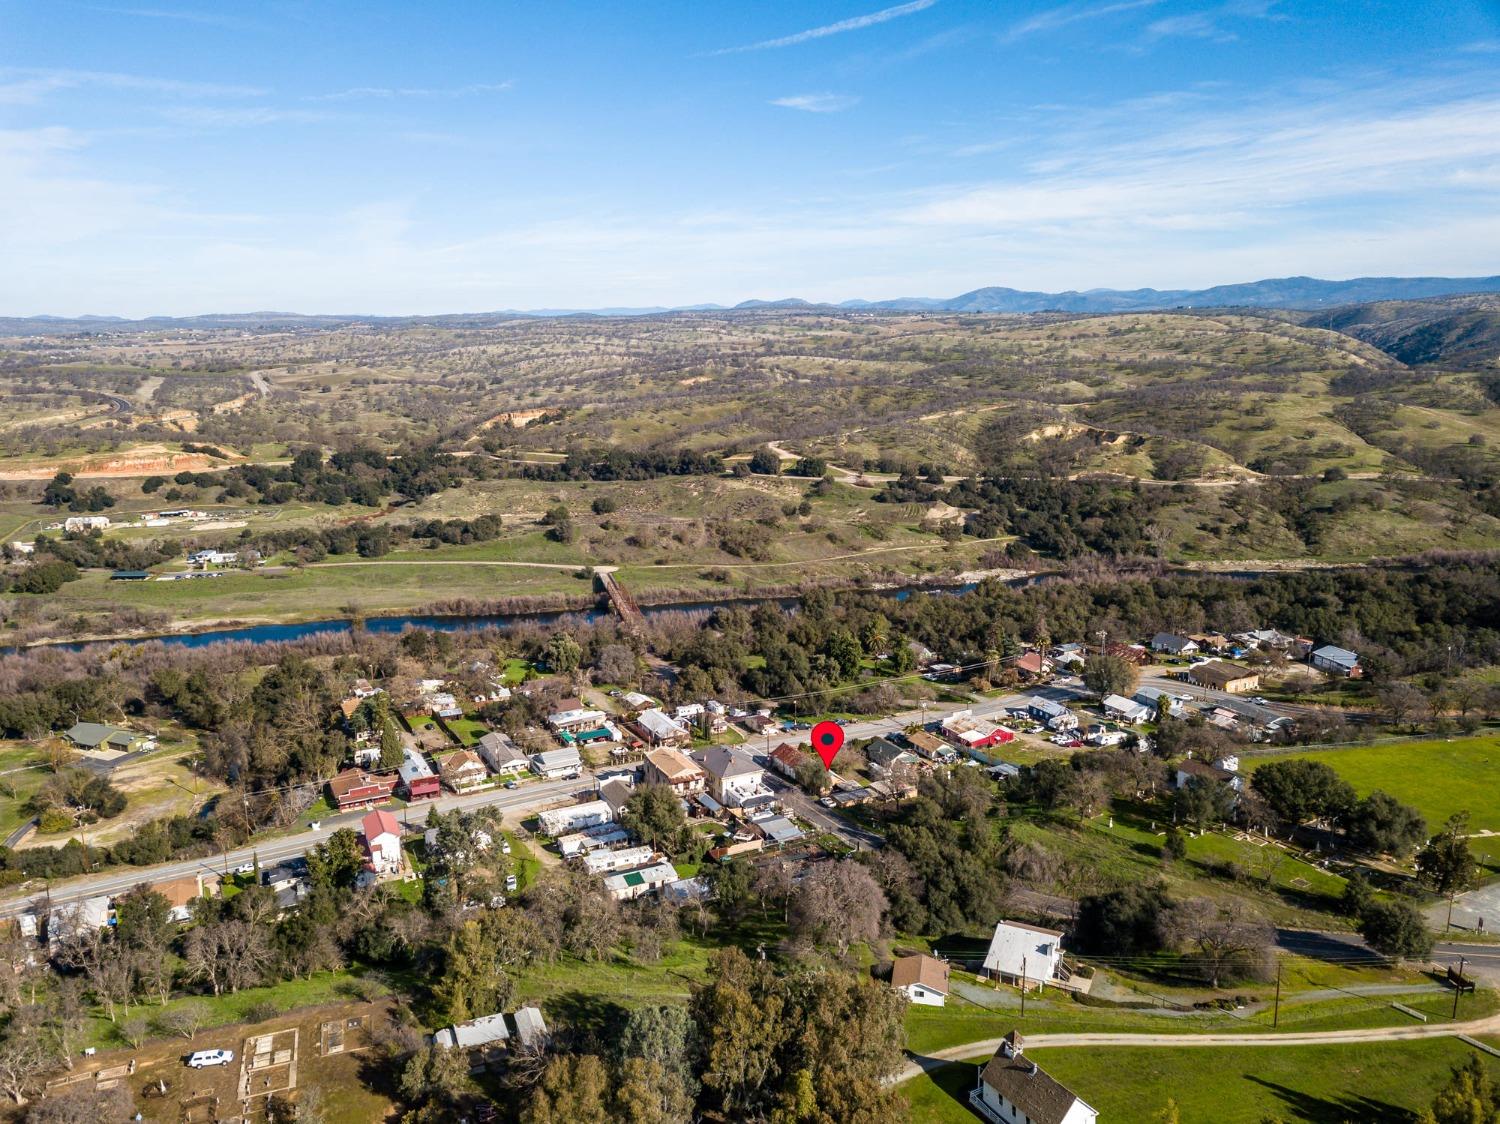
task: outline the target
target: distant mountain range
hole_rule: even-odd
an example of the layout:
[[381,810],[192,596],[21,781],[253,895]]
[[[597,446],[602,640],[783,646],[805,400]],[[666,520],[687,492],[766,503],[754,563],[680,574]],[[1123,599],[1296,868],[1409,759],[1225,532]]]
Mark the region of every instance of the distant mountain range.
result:
[[411,324],[422,323],[478,327],[516,316],[582,316],[624,317],[698,311],[824,310],[953,313],[1032,313],[1036,312],[1103,313],[1186,308],[1255,308],[1305,311],[1383,301],[1408,301],[1477,293],[1500,293],[1500,276],[1470,278],[1418,277],[1367,277],[1338,281],[1304,277],[1279,278],[1193,290],[1113,289],[1055,292],[1026,291],[1003,287],[983,287],[949,299],[914,297],[875,301],[849,300],[835,304],[810,302],[796,298],[745,301],[731,307],[713,304],[670,307],[619,307],[584,309],[539,309],[428,316],[315,315],[279,312],[213,314],[185,317],[150,317],[138,320],[109,316],[0,318],[0,334],[36,334],[129,328],[133,329],[328,326],[351,323]]

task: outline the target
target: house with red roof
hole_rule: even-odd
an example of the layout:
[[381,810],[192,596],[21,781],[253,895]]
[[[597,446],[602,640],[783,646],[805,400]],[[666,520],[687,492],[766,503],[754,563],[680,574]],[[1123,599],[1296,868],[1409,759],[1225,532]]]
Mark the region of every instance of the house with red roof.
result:
[[382,809],[368,813],[361,821],[361,835],[367,858],[366,868],[376,879],[398,874],[402,866],[401,827],[398,821],[389,811]]

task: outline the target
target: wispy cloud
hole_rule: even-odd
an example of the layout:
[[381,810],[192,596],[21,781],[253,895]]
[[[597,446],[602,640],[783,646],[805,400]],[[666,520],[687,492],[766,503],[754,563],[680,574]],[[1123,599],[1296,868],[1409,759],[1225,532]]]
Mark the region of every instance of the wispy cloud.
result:
[[333,119],[334,115],[326,112],[302,109],[285,109],[267,106],[233,107],[207,106],[178,106],[165,109],[162,113],[168,120],[181,125],[208,128],[252,127],[276,124],[311,124]]
[[89,5],[89,10],[97,12],[134,18],[163,20],[234,29],[243,29],[252,25],[233,16],[217,12],[141,7],[117,7]]
[[772,99],[770,104],[781,107],[815,113],[833,113],[848,109],[857,104],[860,100],[858,96],[828,93],[789,96]]
[[134,91],[184,99],[258,97],[269,91],[258,87],[196,82],[120,73],[36,68],[0,68],[0,104],[33,104],[49,94],[73,89],[94,88]]
[[765,40],[751,44],[720,49],[709,53],[713,55],[720,55],[793,46],[834,35],[859,30],[923,11],[934,6],[938,0],[912,0],[910,2],[777,38]]
[[1007,32],[1005,38],[1012,41],[1031,35],[1055,31],[1074,24],[1105,18],[1127,12],[1158,5],[1162,0],[1115,0],[1107,3],[1097,4],[1071,3],[1048,9],[1015,24]]
[[319,95],[310,95],[304,100],[315,101],[390,100],[405,98],[458,98],[506,91],[513,87],[513,81],[508,80],[496,83],[474,83],[451,87],[406,87],[362,86]]
[[1240,36],[1224,25],[1226,20],[1277,20],[1286,18],[1274,11],[1279,0],[1230,0],[1220,6],[1202,11],[1167,17],[1153,22],[1146,27],[1146,40],[1151,41],[1174,37],[1180,37],[1225,42],[1236,41]]

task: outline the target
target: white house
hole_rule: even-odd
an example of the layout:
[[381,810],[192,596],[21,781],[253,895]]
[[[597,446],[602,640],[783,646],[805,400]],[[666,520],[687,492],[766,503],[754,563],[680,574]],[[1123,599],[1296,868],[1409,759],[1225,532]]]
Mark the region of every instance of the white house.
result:
[[691,734],[689,730],[661,710],[653,707],[642,711],[628,725],[650,746],[685,746],[691,742]]
[[375,810],[364,816],[361,822],[361,833],[367,857],[367,870],[377,878],[398,873],[402,866],[401,825],[389,811]]
[[650,864],[655,854],[650,846],[637,846],[623,849],[595,851],[584,856],[582,865],[589,874],[602,875],[621,870],[636,868]]
[[65,532],[74,533],[107,529],[111,524],[110,517],[101,515],[93,515],[89,516],[71,516],[65,519],[63,525]]
[[1158,712],[1159,700],[1163,698],[1167,699],[1168,714],[1173,717],[1182,718],[1186,713],[1183,699],[1160,688],[1152,686],[1140,686],[1133,697],[1135,701],[1150,709],[1153,716]]
[[1158,633],[1153,638],[1150,645],[1153,651],[1173,655],[1189,655],[1199,651],[1199,645],[1190,638],[1168,633]]
[[603,711],[581,708],[577,708],[551,714],[547,719],[547,724],[559,734],[569,734],[600,727],[606,722],[608,716]]
[[239,560],[238,552],[222,551],[206,549],[187,555],[187,564],[203,569],[236,565]]
[[1019,1032],[1012,1031],[980,1073],[977,1087],[970,1093],[969,1104],[983,1119],[999,1124],[1093,1124],[1098,1118],[1098,1112],[1049,1075],[1023,1053],[1023,1041]]
[[670,863],[660,862],[655,864],[635,870],[613,873],[604,878],[604,886],[608,894],[616,900],[633,900],[679,879],[676,870]]
[[1348,677],[1359,677],[1362,673],[1357,653],[1332,645],[1326,645],[1313,651],[1309,658],[1310,664],[1316,668],[1332,674]]
[[710,792],[724,807],[741,807],[750,799],[768,793],[764,783],[764,770],[749,756],[723,746],[713,746],[704,754],[704,768],[708,775]]
[[949,965],[944,961],[928,956],[919,954],[899,958],[893,964],[891,986],[903,992],[911,1002],[924,1005],[944,1006],[949,989]]
[[1061,961],[1063,932],[1003,920],[996,925],[984,962],[982,974],[990,978],[1028,988],[1053,981]]
[[531,757],[531,770],[541,776],[550,779],[578,776],[582,769],[582,762],[579,750],[573,746],[536,754]]
[[1116,694],[1111,694],[1104,697],[1101,703],[1102,711],[1109,717],[1134,724],[1146,721],[1154,715],[1152,711],[1140,703]]
[[612,821],[613,813],[608,803],[602,800],[588,802],[542,812],[538,814],[538,823],[545,834],[555,837]]

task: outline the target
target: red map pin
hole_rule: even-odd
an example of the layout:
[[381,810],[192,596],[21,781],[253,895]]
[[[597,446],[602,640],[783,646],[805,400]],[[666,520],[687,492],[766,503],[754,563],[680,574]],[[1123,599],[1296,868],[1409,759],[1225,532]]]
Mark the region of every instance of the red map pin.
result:
[[826,768],[830,768],[834,759],[844,742],[844,731],[838,723],[831,721],[823,721],[816,724],[811,731],[812,745]]

